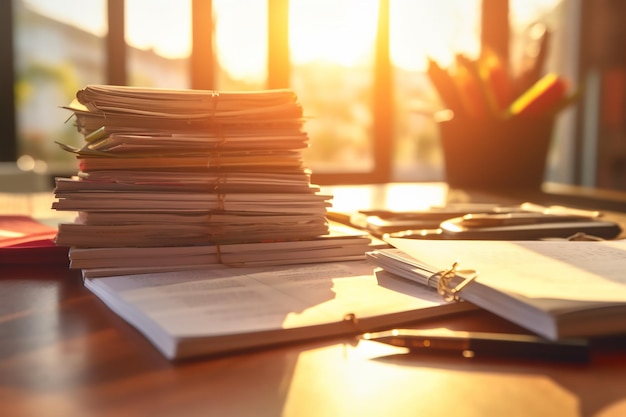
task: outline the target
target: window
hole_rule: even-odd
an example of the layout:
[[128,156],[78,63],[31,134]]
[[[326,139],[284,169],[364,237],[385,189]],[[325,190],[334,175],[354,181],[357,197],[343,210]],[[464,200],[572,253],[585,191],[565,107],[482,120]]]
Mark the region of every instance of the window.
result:
[[[574,90],[580,83],[580,76],[578,72],[579,46],[580,39],[577,15],[579,5],[578,1],[553,0],[510,0],[511,56],[517,58],[510,63],[514,70],[518,71],[524,57],[536,53],[537,37],[545,30],[550,30],[551,44],[545,70],[561,74],[569,80]],[[555,127],[554,135],[547,165],[547,176],[551,181],[565,183],[576,183],[577,159],[581,155],[576,146],[575,120],[578,114],[575,106],[571,106],[558,117]]]
[[339,2],[331,0],[291,0],[289,4],[289,42],[291,85],[298,94],[308,120],[306,125],[311,141],[311,146],[305,155],[305,160],[315,173],[356,174],[364,175],[375,169],[374,146],[376,85],[375,66],[376,41],[379,7],[377,0],[350,0]]
[[[268,5],[267,0],[236,1],[228,0],[212,0],[215,31],[215,49],[217,73],[215,79],[215,90],[253,90],[266,88],[268,77]],[[241,13],[242,9],[246,9],[246,13]]]
[[481,2],[477,0],[448,0],[433,2],[402,0],[391,1],[390,17],[390,56],[393,69],[394,116],[393,127],[395,142],[393,157],[393,179],[398,181],[439,180],[443,179],[443,163],[438,138],[438,128],[431,114],[441,109],[438,97],[426,75],[427,57],[432,58],[445,67],[453,65],[456,54],[462,53],[473,58],[478,56],[480,49],[480,12]]
[[125,11],[124,16],[125,20],[124,27],[127,63],[127,81],[128,85],[161,87],[168,88],[179,88],[190,87],[190,64],[189,59],[191,51],[191,0],[124,0]]
[[17,154],[20,167],[38,172],[52,171],[73,164],[74,158],[59,148],[54,142],[61,141],[77,144],[80,138],[73,125],[62,123],[69,116],[60,106],[70,102],[78,88],[87,83],[101,83],[105,81],[105,44],[102,37],[106,34],[106,0],[88,0],[64,1],[66,7],[54,8],[62,2],[51,3],[39,0],[13,1],[15,89],[15,114],[17,137]]
[[[481,49],[481,33],[487,24],[481,14],[489,12],[489,20],[499,16],[511,29],[511,66],[517,65],[522,48],[531,40],[533,23],[540,21],[554,29],[557,42],[564,42],[566,11],[577,6],[573,0],[440,0],[436,2],[417,0],[183,0],[15,0],[3,9],[11,10],[14,41],[15,101],[17,156],[4,154],[6,160],[19,158],[50,173],[74,172],[73,159],[54,145],[55,140],[78,143],[79,139],[70,124],[62,124],[69,114],[57,107],[70,101],[77,89],[88,83],[126,83],[130,85],[227,90],[291,87],[298,93],[305,112],[312,147],[305,153],[305,162],[314,172],[313,182],[320,184],[439,180],[443,179],[437,127],[430,114],[440,104],[425,74],[427,55],[445,65],[451,63],[458,52],[475,58]],[[551,159],[551,177],[570,183],[575,149],[566,139],[559,140]],[[568,58],[554,54],[549,64],[559,71],[575,67]],[[0,145],[11,154],[12,138],[4,138]],[[495,32],[508,40],[508,30],[499,29]],[[567,137],[565,126],[558,133]],[[510,20],[501,12],[510,10]]]

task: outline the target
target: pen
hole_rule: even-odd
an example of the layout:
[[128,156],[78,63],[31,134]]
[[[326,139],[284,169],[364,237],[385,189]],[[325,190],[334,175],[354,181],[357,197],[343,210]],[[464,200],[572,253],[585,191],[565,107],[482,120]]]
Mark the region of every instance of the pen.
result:
[[575,215],[546,215],[538,213],[511,213],[499,215],[500,214],[486,215],[480,214],[463,216],[446,220],[439,225],[443,235],[449,238],[462,239],[529,240],[549,238],[568,238],[579,232],[605,239],[615,238],[622,230],[618,223],[607,221],[601,221],[594,218],[588,218]]
[[415,353],[433,353],[457,355],[465,358],[496,357],[521,358],[571,362],[588,362],[590,355],[588,341],[583,339],[565,339],[557,341],[551,341],[537,336],[520,334],[500,333],[456,331],[445,329],[428,329],[424,330],[408,329],[395,329],[393,330],[364,334],[362,339],[375,341],[399,347],[404,347]]
[[506,70],[503,65],[501,59],[489,47],[485,47],[479,59],[478,64],[480,71],[481,77],[484,81],[485,85],[485,89],[493,115],[499,115],[511,103],[513,96],[511,81]]
[[469,214],[447,220],[461,227],[492,227],[518,225],[528,225],[540,223],[574,222],[577,221],[590,221],[590,218],[578,215],[564,215],[554,214],[532,213],[521,213],[487,214]]
[[439,95],[445,106],[459,116],[463,114],[463,106],[460,95],[458,91],[455,83],[448,71],[440,67],[437,62],[430,58],[428,58],[428,64],[427,73],[435,89]]
[[489,108],[487,94],[486,96],[484,83],[481,77],[475,61],[471,60],[462,54],[456,54],[456,61],[457,64],[454,79],[461,97],[461,101],[466,111],[470,116],[478,118],[487,117],[489,114]]
[[553,73],[548,73],[526,90],[516,99],[511,104],[508,110],[509,116],[538,116],[547,115],[553,108],[558,107],[563,100],[566,100],[567,84],[564,79]]

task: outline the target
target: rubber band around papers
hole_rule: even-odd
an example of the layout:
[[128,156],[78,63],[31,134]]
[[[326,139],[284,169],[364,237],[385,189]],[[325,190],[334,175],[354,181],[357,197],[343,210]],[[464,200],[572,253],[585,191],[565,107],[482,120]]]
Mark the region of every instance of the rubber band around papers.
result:
[[214,169],[221,170],[222,166],[221,157],[221,153],[220,148],[215,148],[219,150],[216,152],[210,152],[207,156],[206,168],[210,169]]
[[239,267],[246,266],[242,263],[231,263],[226,261],[223,257],[222,249],[222,245],[220,244],[215,244],[216,249],[216,253],[215,254],[217,258],[218,263],[222,265],[235,268],[235,267]]
[[222,256],[221,249],[220,245],[216,245],[216,253],[218,262],[221,264],[223,263],[222,260]]
[[[226,177],[222,175],[218,175],[211,183],[211,187],[214,193],[215,192],[220,192],[227,183],[228,182]],[[223,201],[225,197],[217,197],[221,200],[222,203],[221,206],[223,210]]]
[[217,194],[217,210],[220,211],[225,211],[225,202],[226,196],[224,193],[221,193]]
[[[478,277],[478,271],[469,269],[467,270],[458,270],[458,262],[454,262],[450,269],[437,272],[427,278],[427,285],[430,285],[430,280],[434,278],[437,283],[437,292],[443,297],[445,301],[459,301],[460,299],[458,293],[466,286]],[[465,279],[455,286],[452,286],[452,279],[458,276]],[[466,277],[463,277],[458,274],[472,274]]]

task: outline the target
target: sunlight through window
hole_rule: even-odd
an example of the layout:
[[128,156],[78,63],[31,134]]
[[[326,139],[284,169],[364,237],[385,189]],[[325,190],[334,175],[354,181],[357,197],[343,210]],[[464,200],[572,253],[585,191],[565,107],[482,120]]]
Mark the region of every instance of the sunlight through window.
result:
[[[374,142],[383,140],[393,150],[392,181],[442,180],[442,166],[437,127],[429,113],[441,106],[425,72],[428,56],[444,66],[451,66],[458,52],[473,58],[480,53],[480,0],[389,0],[389,62],[391,69],[392,120],[383,121],[389,128],[389,138],[374,137],[377,117],[374,111],[376,76],[376,48],[380,0],[289,0],[288,31],[290,87],[296,92],[303,107],[311,146],[305,153],[305,164],[316,173],[370,173],[374,168]],[[16,112],[21,153],[42,161],[66,163],[67,156],[56,148],[50,140],[69,136],[71,126],[62,123],[67,114],[60,111],[58,117],[47,110],[69,101],[76,90],[86,84],[106,82],[107,0],[16,0],[16,72],[18,76]],[[127,44],[127,84],[154,87],[187,88],[191,85],[192,21],[192,0],[125,0],[125,33]],[[203,24],[212,25],[215,69],[214,88],[218,90],[251,90],[268,88],[268,8],[285,3],[266,0],[211,0],[212,17]],[[559,11],[565,0],[510,0],[511,46],[511,65],[519,65],[516,61],[531,35],[531,25],[538,20],[550,26],[558,42],[564,14]],[[562,56],[554,54],[548,62],[551,66],[566,65]],[[567,161],[557,160],[556,165],[566,165]]]
[[350,67],[368,63],[372,56],[372,49],[375,41],[378,6],[378,0],[290,0],[290,26],[289,37],[291,60],[294,65],[301,65],[314,62],[323,62]]
[[170,59],[187,58],[191,52],[191,0],[179,0],[175,2],[168,0],[125,0],[126,25],[125,23],[126,39],[128,44],[142,50],[153,50],[156,54]]
[[213,8],[215,27],[215,40],[217,59],[221,72],[217,83],[220,89],[264,88],[267,76],[267,0],[213,0]]
[[292,86],[298,94],[309,119],[306,125],[311,141],[311,147],[305,155],[306,164],[316,172],[343,172],[347,171],[366,172],[373,168],[372,145],[372,87],[374,80],[374,48],[377,28],[378,0],[347,0],[339,2],[331,0],[291,0],[290,5],[290,49],[292,64]]

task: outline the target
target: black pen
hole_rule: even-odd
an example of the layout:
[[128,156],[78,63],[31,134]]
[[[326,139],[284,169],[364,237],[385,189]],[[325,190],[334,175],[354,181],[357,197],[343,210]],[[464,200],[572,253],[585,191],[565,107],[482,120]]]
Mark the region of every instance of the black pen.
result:
[[581,339],[567,339],[556,341],[551,341],[537,336],[520,334],[476,332],[454,331],[446,329],[428,329],[424,330],[408,329],[395,329],[393,330],[364,334],[363,339],[380,342],[395,346],[408,348],[411,352],[424,353],[452,354],[467,358],[479,358],[500,357],[573,362],[588,362],[590,357],[589,345],[587,340]]

